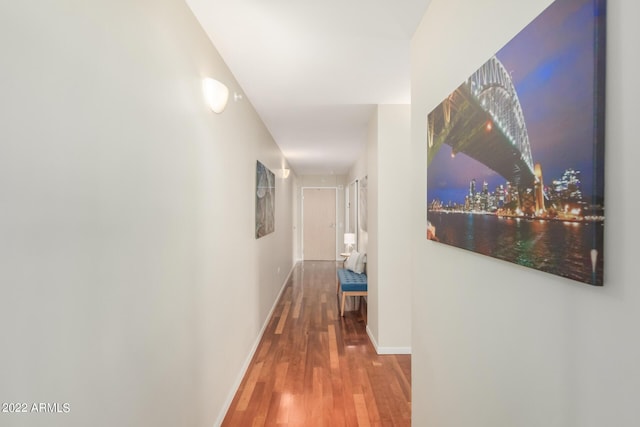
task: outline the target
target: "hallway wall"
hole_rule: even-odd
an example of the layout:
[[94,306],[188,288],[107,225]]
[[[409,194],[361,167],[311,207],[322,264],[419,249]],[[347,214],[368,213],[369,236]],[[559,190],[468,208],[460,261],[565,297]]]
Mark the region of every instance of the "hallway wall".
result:
[[410,162],[410,124],[411,110],[409,105],[377,105],[374,110],[368,124],[366,149],[362,156],[353,166],[348,175],[347,182],[367,176],[367,230],[362,240],[366,241],[368,288],[367,332],[379,354],[411,354],[411,295],[410,212],[406,204],[411,192],[411,175],[406,165]]
[[0,402],[69,403],[68,414],[0,414],[0,424],[16,426],[213,426],[235,390],[247,358],[293,264],[293,199],[297,177],[276,178],[276,231],[256,241],[254,234],[255,174],[257,159],[274,171],[288,165],[248,99],[230,102],[225,112],[217,116],[205,106],[201,88],[203,77],[213,77],[227,84],[232,92],[243,92],[183,0],[135,1],[47,2],[28,0],[0,4],[0,180],[0,324],[4,326],[0,356]]
[[640,237],[636,221],[640,207],[635,184],[640,181],[640,169],[634,164],[640,153],[634,116],[638,113],[637,71],[640,67],[636,44],[640,34],[637,23],[640,6],[632,0],[608,1],[606,140],[606,181],[605,286],[594,287],[425,240],[426,148],[426,114],[550,3],[546,0],[515,2],[507,0],[432,0],[412,43],[412,124],[413,174],[412,219],[414,259],[412,359],[413,425],[446,427],[541,426],[573,427],[626,426],[637,425],[637,391],[640,387],[640,344],[637,327],[640,323],[640,289],[637,278],[637,243]]

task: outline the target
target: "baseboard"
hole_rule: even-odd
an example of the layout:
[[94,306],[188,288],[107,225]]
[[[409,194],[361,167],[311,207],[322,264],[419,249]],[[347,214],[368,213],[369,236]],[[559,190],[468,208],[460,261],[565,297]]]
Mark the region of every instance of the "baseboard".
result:
[[368,325],[367,324],[366,331],[368,336],[378,355],[410,354],[412,353],[411,347],[380,347],[377,342],[372,333]]
[[232,391],[227,398],[219,415],[214,425],[219,426],[221,425],[229,409],[253,358],[267,327],[276,308],[282,294],[292,274],[297,263],[294,263],[283,284],[266,318],[250,351],[250,352],[242,366],[241,370],[232,387]]

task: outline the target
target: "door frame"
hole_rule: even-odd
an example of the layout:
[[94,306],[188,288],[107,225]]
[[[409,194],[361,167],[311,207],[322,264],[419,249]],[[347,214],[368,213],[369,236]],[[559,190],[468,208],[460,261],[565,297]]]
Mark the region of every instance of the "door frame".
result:
[[335,239],[334,254],[334,259],[338,260],[337,253],[338,255],[338,205],[338,186],[302,186],[301,190],[301,254],[302,260],[305,260],[304,249],[304,223],[304,190],[308,189],[333,190],[335,195],[335,203],[334,226]]

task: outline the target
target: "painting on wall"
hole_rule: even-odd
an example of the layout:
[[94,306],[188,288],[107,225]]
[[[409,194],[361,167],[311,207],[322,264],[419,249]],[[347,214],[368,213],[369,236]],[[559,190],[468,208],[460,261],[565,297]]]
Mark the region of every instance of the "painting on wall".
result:
[[365,178],[360,179],[358,185],[359,193],[358,200],[359,206],[358,208],[359,218],[358,222],[359,226],[359,231],[364,232],[368,232],[368,215],[367,211],[368,201],[368,176],[363,177]]
[[427,239],[433,240],[592,285],[602,285],[604,267],[604,140],[606,0],[556,0],[516,36],[472,74],[427,115]]
[[368,176],[365,176],[358,181],[358,228],[357,235],[358,239],[357,244],[358,250],[362,252],[366,252],[368,247]]
[[255,216],[255,234],[257,239],[271,233],[275,230],[275,174],[267,168],[259,161],[257,161],[256,170],[256,193]]

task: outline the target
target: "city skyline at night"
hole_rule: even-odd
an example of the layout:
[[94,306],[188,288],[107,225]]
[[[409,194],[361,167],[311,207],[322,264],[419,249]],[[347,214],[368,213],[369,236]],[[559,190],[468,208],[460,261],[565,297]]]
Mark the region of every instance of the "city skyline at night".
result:
[[[487,212],[494,213],[505,209],[521,196],[517,188],[507,181],[492,187],[486,180],[478,180],[474,178],[469,183],[463,198],[455,200],[442,200],[437,198],[430,200],[428,206],[428,210],[442,210],[476,212]],[[582,188],[581,171],[573,169],[566,169],[560,177],[554,178],[543,184],[542,192],[544,197],[540,207],[543,210],[573,210],[578,209],[583,210],[585,215],[601,211],[602,206],[594,204],[584,198]]]

